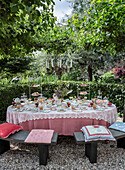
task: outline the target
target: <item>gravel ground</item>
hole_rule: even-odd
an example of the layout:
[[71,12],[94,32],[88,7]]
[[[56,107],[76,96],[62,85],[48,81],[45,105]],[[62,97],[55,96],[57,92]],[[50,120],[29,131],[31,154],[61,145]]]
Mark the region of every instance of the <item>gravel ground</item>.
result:
[[0,170],[125,170],[125,149],[119,148],[117,148],[116,143],[117,142],[110,142],[106,144],[105,142],[98,143],[97,159],[97,163],[91,164],[88,159],[85,155],[85,145],[76,145],[74,137],[66,136],[59,136],[58,140],[58,144],[55,146],[49,146],[49,157],[48,162],[46,166],[39,165],[39,161],[37,145],[31,144],[11,143],[11,150],[8,151],[0,155]]

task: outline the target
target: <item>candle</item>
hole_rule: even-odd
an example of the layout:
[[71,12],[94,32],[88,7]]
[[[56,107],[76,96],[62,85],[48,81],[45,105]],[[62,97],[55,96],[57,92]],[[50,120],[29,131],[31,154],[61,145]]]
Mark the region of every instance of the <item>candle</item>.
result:
[[58,60],[57,65],[59,68],[59,62]]
[[60,60],[60,67],[61,69],[61,64],[62,60]]
[[46,69],[48,67],[48,63],[46,59]]
[[53,68],[53,59],[51,59],[51,65]]
[[71,58],[70,69],[72,66],[72,60]]
[[49,61],[48,64],[47,68],[49,68]]

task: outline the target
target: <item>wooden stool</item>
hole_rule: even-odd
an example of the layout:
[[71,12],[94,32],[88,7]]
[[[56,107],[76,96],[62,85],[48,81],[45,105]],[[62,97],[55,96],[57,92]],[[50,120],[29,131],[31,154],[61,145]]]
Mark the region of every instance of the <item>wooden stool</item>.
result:
[[[86,142],[85,141],[84,133],[82,132],[74,132],[74,136],[76,141],[76,144],[85,144],[85,154],[89,159],[91,163],[96,163],[97,161],[97,143],[101,141],[100,140],[96,141]],[[123,132],[116,130],[110,129],[110,131],[114,137],[117,141],[117,147],[120,148],[124,148],[125,150],[125,132]]]
[[[31,131],[20,131],[16,133],[12,135],[11,135],[7,138],[0,138],[0,154],[1,154],[5,152],[10,149],[10,142],[12,141],[17,142],[24,143],[25,139],[26,139],[30,132]],[[39,156],[39,165],[46,165],[47,163],[47,159],[49,155],[49,153],[48,155],[49,152],[48,148],[49,144],[38,143],[37,146],[38,144]],[[53,133],[53,136],[51,142],[52,145],[56,145],[57,144],[58,134],[59,133]]]

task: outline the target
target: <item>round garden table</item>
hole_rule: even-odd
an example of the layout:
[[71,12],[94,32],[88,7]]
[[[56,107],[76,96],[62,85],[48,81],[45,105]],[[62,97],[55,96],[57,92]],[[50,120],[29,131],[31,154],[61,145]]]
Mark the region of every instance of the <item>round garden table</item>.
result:
[[82,127],[82,126],[89,125],[103,125],[107,127],[113,123],[116,122],[117,118],[117,109],[115,105],[113,104],[112,106],[104,108],[99,108],[95,110],[93,108],[89,107],[85,110],[86,109],[81,110],[75,109],[77,110],[66,109],[66,111],[56,111],[58,110],[51,111],[53,110],[47,111],[29,110],[25,110],[21,111],[17,109],[12,108],[12,106],[9,106],[7,109],[6,121],[9,123],[19,124],[23,126],[23,129],[29,131],[33,129],[53,129],[54,131],[59,133],[59,135],[73,135],[73,132],[79,132]]

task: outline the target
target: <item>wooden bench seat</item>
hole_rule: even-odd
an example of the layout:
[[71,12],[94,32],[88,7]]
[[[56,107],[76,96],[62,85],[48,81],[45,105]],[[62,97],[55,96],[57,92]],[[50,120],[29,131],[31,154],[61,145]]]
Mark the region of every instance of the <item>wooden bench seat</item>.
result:
[[[20,131],[16,133],[12,135],[11,135],[7,138],[0,138],[0,154],[4,153],[5,152],[10,149],[10,142],[12,141],[22,143],[24,143],[25,139],[26,139],[30,132],[31,131]],[[47,163],[47,159],[49,155],[49,150],[48,148],[49,144],[41,143],[34,143],[38,145],[39,155],[39,164],[42,165],[46,165]],[[56,145],[57,144],[58,134],[59,133],[53,133],[53,136],[51,142],[52,145]]]
[[[84,133],[82,132],[74,132],[74,136],[77,144],[85,144],[85,154],[89,159],[91,163],[96,163],[97,161],[97,143],[101,141],[99,141],[85,142],[85,140]],[[110,131],[114,137],[117,141],[117,147],[120,148],[124,148],[125,150],[125,132],[122,132],[115,130],[110,129]]]

